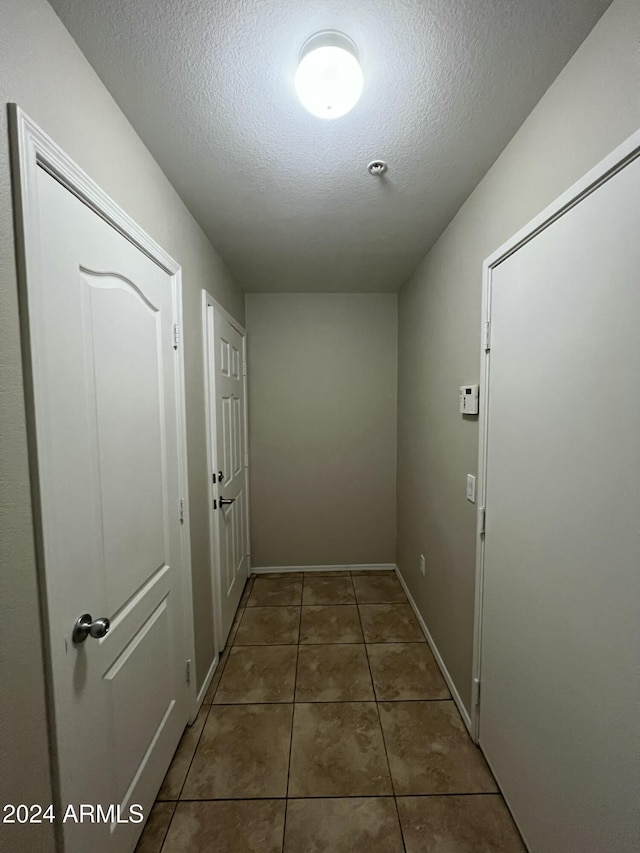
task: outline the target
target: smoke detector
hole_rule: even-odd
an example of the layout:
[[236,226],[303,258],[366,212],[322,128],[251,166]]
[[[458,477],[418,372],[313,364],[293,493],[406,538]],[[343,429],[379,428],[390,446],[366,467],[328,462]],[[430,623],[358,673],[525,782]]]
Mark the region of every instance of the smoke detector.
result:
[[370,174],[374,176],[380,176],[384,175],[388,171],[388,167],[387,163],[381,160],[374,160],[368,164],[367,168]]

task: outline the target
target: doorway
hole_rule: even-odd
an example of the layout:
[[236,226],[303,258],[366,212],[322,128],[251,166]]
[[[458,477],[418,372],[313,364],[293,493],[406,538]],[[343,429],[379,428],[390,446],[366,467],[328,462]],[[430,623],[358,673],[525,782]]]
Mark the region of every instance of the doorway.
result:
[[244,328],[205,291],[203,298],[206,409],[207,415],[207,446],[210,483],[210,523],[211,563],[216,645],[216,652],[220,653],[225,646],[250,568],[248,478],[248,458],[246,388],[247,377],[246,360],[246,336]]
[[636,134],[486,262],[483,312],[488,331],[483,359],[484,390],[480,465],[483,501],[478,586],[476,683],[479,687],[478,739],[530,850],[561,853],[609,849],[629,853],[637,848],[637,761],[639,640],[640,546],[637,521],[640,510],[640,399],[635,391],[640,373],[638,337],[640,246],[640,134]]
[[73,853],[101,844],[115,853],[132,849],[188,719],[193,697],[186,664],[193,655],[182,353],[177,343],[181,326],[179,267],[14,104],[11,119],[19,218],[20,293],[28,406],[30,458],[51,725],[56,816],[62,818],[70,805],[101,804],[101,819],[57,822],[66,850]]

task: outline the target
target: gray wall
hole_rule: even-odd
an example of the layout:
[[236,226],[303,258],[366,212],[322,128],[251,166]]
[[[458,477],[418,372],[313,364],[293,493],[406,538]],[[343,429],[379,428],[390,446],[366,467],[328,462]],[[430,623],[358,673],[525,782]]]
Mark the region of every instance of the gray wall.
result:
[[[399,304],[398,520],[397,562],[466,705],[470,700],[474,607],[476,508],[465,500],[465,475],[477,470],[478,425],[457,412],[458,385],[479,381],[480,349],[480,310],[483,260],[640,126],[640,4],[635,0],[616,0],[607,11],[400,293]],[[419,553],[426,555],[426,579],[419,574]]]
[[395,562],[395,505],[397,366],[397,294],[338,294],[316,293],[312,294],[246,294],[250,441],[251,561],[253,566],[331,565]]
[[[206,286],[231,313],[244,320],[243,299],[212,247],[45,0],[3,0],[0,9],[0,101],[18,103],[94,179],[183,266],[187,411],[194,593],[197,636],[197,676],[201,682],[213,656],[213,630],[207,532],[208,478],[206,473],[200,303],[200,289]],[[2,677],[0,749],[1,802],[51,802],[36,578],[26,444],[6,116],[5,106],[0,109],[0,294],[1,399],[0,416],[0,584]],[[52,837],[47,824],[18,829],[6,848],[15,852],[51,849]]]

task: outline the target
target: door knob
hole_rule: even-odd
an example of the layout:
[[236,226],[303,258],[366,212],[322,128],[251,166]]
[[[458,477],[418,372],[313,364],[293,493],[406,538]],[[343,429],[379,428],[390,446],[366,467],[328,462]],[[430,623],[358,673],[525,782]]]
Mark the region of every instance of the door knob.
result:
[[84,614],[79,617],[74,626],[72,634],[72,640],[74,644],[79,644],[85,641],[88,636],[98,639],[103,638],[108,632],[110,628],[110,622],[108,618],[104,617],[93,620],[91,614]]
[[224,506],[232,504],[235,500],[235,498],[229,499],[224,498],[220,497],[219,502],[221,507]]
[[220,471],[219,470],[217,480],[218,478],[218,482],[220,482],[224,479],[224,475],[222,471]]

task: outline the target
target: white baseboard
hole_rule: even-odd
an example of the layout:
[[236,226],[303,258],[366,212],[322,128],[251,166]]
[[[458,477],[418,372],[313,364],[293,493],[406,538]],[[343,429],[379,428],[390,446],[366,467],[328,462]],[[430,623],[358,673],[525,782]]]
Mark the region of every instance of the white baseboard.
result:
[[219,656],[217,653],[214,658],[200,690],[197,695],[195,707],[190,723],[193,723],[201,707],[218,665],[219,661]]
[[422,629],[436,661],[454,701],[471,736],[473,738],[471,719],[468,711],[464,705],[448,670],[418,608],[400,571],[396,565],[395,570],[411,606]]
[[351,565],[321,565],[254,567],[251,568],[251,574],[302,572],[343,571],[396,571],[396,564],[353,564]]
[[362,571],[395,571],[396,567],[395,564],[372,564],[370,565],[365,564],[361,565],[352,565],[345,567],[353,572]]

